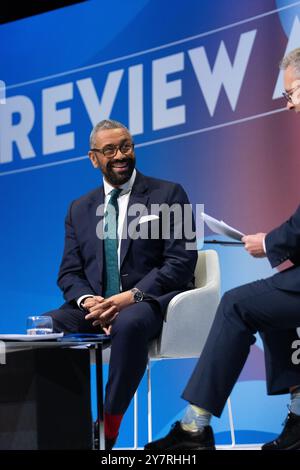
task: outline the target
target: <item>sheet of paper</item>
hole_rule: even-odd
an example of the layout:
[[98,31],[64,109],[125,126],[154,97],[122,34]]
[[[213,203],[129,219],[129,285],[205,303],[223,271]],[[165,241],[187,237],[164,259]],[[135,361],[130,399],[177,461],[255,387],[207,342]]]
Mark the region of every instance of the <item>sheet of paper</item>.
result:
[[203,212],[202,211],[201,215],[204,221],[211,230],[215,233],[225,235],[236,240],[242,241],[241,240],[241,239],[244,235],[243,233],[236,229],[230,226],[224,222],[216,219]]

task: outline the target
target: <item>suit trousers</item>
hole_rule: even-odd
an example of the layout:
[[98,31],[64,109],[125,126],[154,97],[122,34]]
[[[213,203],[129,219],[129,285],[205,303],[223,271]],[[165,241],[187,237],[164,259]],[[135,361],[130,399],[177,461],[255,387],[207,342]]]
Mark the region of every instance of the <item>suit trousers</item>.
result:
[[255,333],[259,333],[263,341],[264,346],[267,388],[268,394],[277,394],[289,392],[289,387],[300,384],[300,365],[293,364],[292,357],[293,352],[292,345],[294,340],[299,339],[296,328],[300,326],[300,293],[281,290],[273,286],[272,277],[240,286],[225,293],[220,303],[212,326],[200,358],[182,395],[185,400],[209,411],[215,416],[219,417],[248,357],[251,345],[255,343]]
[[[160,334],[163,322],[163,318],[159,304],[155,301],[144,301],[132,305],[123,309],[114,321],[111,333],[111,351],[108,381],[106,386],[105,403],[104,407],[106,413],[113,414],[124,414],[134,394],[145,371],[148,359],[148,342]],[[86,313],[78,308],[72,308],[66,303],[62,308],[45,313],[53,318],[54,332],[77,333],[102,333],[101,327],[93,327],[92,322],[84,319]]]

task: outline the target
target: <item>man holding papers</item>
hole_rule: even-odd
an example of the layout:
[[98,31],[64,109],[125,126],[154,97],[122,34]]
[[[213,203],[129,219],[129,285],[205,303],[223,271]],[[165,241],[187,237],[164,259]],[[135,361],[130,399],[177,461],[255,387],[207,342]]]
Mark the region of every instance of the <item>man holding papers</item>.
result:
[[[176,423],[166,437],[145,446],[147,450],[167,450],[172,451],[193,449],[204,450],[215,449],[214,437],[210,422],[212,415],[219,417],[247,359],[251,346],[255,341],[255,333],[259,331],[264,343],[268,395],[275,394],[291,393],[291,403],[283,431],[277,439],[264,445],[262,450],[300,449],[300,361],[296,360],[292,345],[299,344],[296,328],[300,326],[300,207],[293,216],[287,221],[267,234],[261,233],[241,237],[246,249],[253,257],[267,256],[272,266],[276,267],[286,260],[292,260],[294,266],[267,279],[253,282],[226,292],[221,301],[203,352],[183,393],[183,398],[190,403],[181,421]],[[300,48],[288,54],[282,61],[281,66],[284,71],[285,96],[288,109],[300,111]]]

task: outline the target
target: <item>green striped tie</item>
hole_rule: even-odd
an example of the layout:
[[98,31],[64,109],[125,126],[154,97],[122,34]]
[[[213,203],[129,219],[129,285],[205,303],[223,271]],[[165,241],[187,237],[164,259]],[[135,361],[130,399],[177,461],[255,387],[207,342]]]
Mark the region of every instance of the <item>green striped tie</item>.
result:
[[111,296],[120,292],[120,281],[118,263],[118,236],[117,231],[119,210],[118,205],[118,198],[122,190],[120,189],[113,189],[110,194],[110,198],[105,213],[105,225],[104,230],[105,234],[104,243],[104,254],[105,258],[104,267],[104,297],[106,298]]

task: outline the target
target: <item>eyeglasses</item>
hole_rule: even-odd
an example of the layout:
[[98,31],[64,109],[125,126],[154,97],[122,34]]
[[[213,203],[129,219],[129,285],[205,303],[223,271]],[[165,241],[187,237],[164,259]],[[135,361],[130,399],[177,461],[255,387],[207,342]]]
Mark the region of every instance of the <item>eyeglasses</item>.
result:
[[283,92],[282,94],[287,101],[293,104],[295,103],[293,103],[293,99],[292,97],[295,91],[300,88],[300,85],[297,86],[289,92]]
[[124,142],[119,145],[108,145],[101,149],[93,148],[92,147],[91,151],[98,152],[102,154],[106,157],[109,158],[114,158],[117,153],[119,149],[122,154],[127,154],[131,152],[134,148],[134,143],[132,142]]

